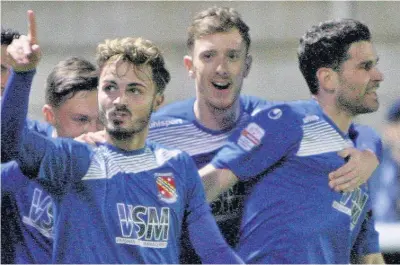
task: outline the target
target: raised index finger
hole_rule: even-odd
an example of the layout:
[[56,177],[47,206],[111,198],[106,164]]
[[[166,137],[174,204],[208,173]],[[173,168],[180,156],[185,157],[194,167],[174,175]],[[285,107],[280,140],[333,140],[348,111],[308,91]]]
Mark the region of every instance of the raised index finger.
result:
[[33,11],[32,10],[28,10],[27,12],[28,18],[28,38],[30,39],[30,43],[33,44],[37,44],[37,31],[35,15]]

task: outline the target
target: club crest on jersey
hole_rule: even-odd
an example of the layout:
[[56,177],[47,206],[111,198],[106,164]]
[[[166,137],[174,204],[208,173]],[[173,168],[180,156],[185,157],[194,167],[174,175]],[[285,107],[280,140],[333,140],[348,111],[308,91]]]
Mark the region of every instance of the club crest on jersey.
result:
[[176,202],[178,195],[177,196],[175,181],[172,173],[156,173],[155,175],[156,179],[156,183],[158,191],[158,195],[159,199],[167,203],[172,203]]
[[238,140],[238,145],[244,149],[244,150],[249,151],[253,148],[259,145],[260,145],[261,141],[265,133],[264,129],[263,129],[258,125],[255,123],[250,123],[246,128],[242,130],[241,134]]

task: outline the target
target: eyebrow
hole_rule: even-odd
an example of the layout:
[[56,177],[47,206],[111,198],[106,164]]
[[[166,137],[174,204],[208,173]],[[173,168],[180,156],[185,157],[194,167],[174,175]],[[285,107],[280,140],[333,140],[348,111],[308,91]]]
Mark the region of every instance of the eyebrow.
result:
[[365,65],[371,63],[373,63],[375,65],[378,63],[380,58],[378,57],[375,59],[369,59],[361,61],[358,65]]
[[[133,86],[147,87],[141,83],[135,82],[131,82],[133,83],[128,83],[127,85],[128,87]],[[118,85],[115,81],[111,80],[104,80],[104,82],[112,84],[118,86]]]
[[[224,50],[231,51],[235,51],[240,52],[246,49],[245,46],[242,50],[242,47],[226,47],[228,48],[224,48]],[[207,52],[216,52],[218,49],[215,47],[212,47],[208,48],[200,52],[200,53]]]
[[82,118],[82,117],[86,118],[90,118],[91,117],[87,114],[77,113],[72,113],[72,117],[75,118]]

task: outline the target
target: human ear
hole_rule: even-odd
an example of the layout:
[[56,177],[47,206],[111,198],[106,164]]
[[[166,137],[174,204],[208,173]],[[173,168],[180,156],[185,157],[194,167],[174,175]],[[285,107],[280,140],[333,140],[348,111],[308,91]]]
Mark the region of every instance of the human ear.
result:
[[155,103],[153,105],[153,111],[157,111],[162,105],[164,103],[165,97],[163,93],[157,93],[155,100]]
[[43,116],[45,121],[50,124],[54,126],[56,122],[54,111],[53,107],[48,104],[45,104],[42,109]]
[[327,92],[331,94],[334,93],[337,87],[337,74],[333,69],[325,67],[323,67],[318,69],[316,74],[320,89],[322,89]]
[[187,55],[185,56],[184,57],[184,65],[188,72],[188,74],[190,78],[194,78],[194,73],[195,75],[194,71],[193,60],[191,56]]

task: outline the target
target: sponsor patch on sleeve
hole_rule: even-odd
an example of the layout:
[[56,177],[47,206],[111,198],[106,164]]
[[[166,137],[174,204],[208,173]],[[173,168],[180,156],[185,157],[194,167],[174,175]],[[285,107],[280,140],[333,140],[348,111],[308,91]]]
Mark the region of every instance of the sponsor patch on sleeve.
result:
[[249,151],[260,144],[265,132],[260,126],[255,123],[250,123],[246,128],[242,130],[241,134],[238,140],[238,145],[242,148],[247,151]]

